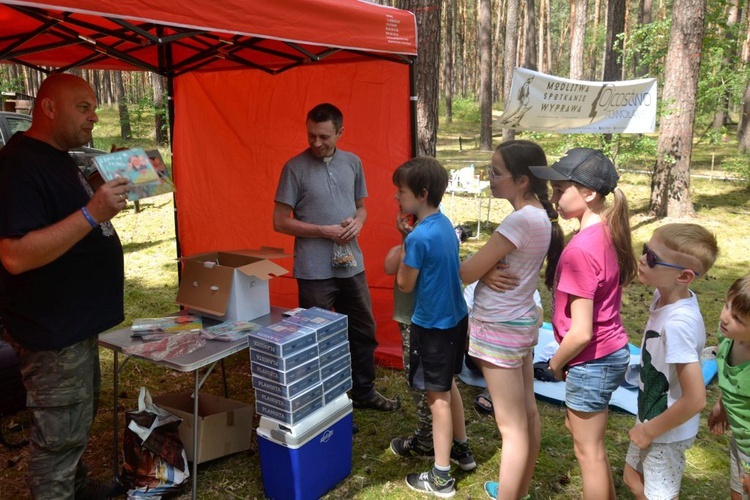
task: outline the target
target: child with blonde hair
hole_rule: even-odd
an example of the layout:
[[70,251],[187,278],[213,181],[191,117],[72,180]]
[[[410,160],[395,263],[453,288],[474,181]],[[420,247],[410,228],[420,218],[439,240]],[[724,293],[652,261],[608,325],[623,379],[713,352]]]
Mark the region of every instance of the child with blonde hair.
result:
[[[599,150],[575,147],[551,166],[530,166],[531,172],[541,179],[550,180],[553,190],[552,200],[562,218],[579,220],[580,228],[564,249],[557,266],[553,294],[552,323],[555,337],[560,346],[549,362],[549,368],[558,380],[566,380],[566,425],[573,438],[575,454],[581,469],[584,499],[598,500],[615,498],[615,491],[604,442],[609,402],[613,392],[623,380],[629,361],[628,339],[620,315],[622,288],[634,278],[637,265],[632,246],[627,200],[617,185],[619,176],[612,162]],[[611,207],[606,207],[605,198],[611,194],[613,199]]]
[[638,281],[655,288],[642,343],[638,385],[639,389],[636,425],[628,432],[631,440],[627,453],[623,478],[636,499],[672,499],[678,497],[685,464],[685,452],[693,443],[698,431],[701,410],[705,407],[706,395],[701,366],[701,358],[706,338],[705,327],[696,295],[689,288],[697,277],[705,275],[716,259],[718,249],[715,236],[699,224],[666,224],[656,229],[648,243],[643,246],[643,252],[638,264]]

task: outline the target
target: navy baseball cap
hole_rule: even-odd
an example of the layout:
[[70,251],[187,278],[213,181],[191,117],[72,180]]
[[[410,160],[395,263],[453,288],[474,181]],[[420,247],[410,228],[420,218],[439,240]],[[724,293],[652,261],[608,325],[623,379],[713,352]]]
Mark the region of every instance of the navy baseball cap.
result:
[[571,181],[587,187],[603,195],[611,193],[617,185],[619,176],[613,163],[599,150],[588,148],[572,148],[564,156],[550,166],[530,166],[531,173],[540,179],[558,181]]

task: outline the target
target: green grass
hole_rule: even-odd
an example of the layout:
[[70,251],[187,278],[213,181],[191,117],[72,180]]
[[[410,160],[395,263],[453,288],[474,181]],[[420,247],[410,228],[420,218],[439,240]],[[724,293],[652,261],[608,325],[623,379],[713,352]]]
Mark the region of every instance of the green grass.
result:
[[[352,474],[327,496],[331,499],[354,498],[366,500],[419,498],[403,482],[406,473],[424,470],[430,462],[399,459],[388,450],[390,438],[410,433],[416,426],[415,413],[402,372],[378,367],[377,387],[389,396],[401,396],[403,409],[390,415],[367,410],[354,412],[361,432],[354,436]],[[155,316],[174,311],[177,280],[172,203],[168,195],[143,200],[139,214],[130,206],[113,221],[126,250],[126,325],[136,317]],[[692,286],[698,295],[709,334],[708,344],[716,343],[715,329],[726,290],[734,279],[748,272],[747,243],[750,239],[746,216],[750,213],[750,191],[746,183],[695,179],[691,187],[697,222],[711,229],[718,237],[722,253],[713,269]],[[564,408],[540,401],[543,435],[541,450],[531,489],[534,499],[567,499],[580,497],[581,481],[570,436],[564,426]],[[258,446],[254,441],[251,450],[199,465],[198,498],[263,498]],[[469,436],[479,467],[472,473],[457,472],[457,498],[484,498],[483,481],[496,479],[501,454],[499,433],[492,418],[477,413],[470,402],[481,390],[461,384]],[[705,428],[706,409],[697,442],[689,452],[681,498],[724,498],[728,496],[727,438],[711,436]],[[136,407],[139,387],[145,384],[154,394],[192,389],[193,377],[132,359],[122,370],[117,398],[120,411]],[[111,477],[112,437],[112,352],[102,350],[102,402],[85,458],[95,476],[103,480]],[[635,248],[647,240],[655,227],[670,221],[652,220],[646,212],[649,196],[650,176],[624,172],[620,185],[630,201]],[[609,420],[607,436],[608,453],[620,498],[631,497],[621,479],[629,428],[635,423],[633,415],[613,413]],[[14,451],[0,449],[0,498],[28,498],[24,477],[28,452],[28,448]],[[631,342],[639,345],[653,291],[637,283],[625,289],[622,314]],[[248,355],[240,352],[226,360],[230,397],[249,403],[253,402]],[[449,133],[440,137],[439,158],[450,165],[483,164],[491,155],[474,149],[458,151],[455,139]],[[483,226],[480,241],[462,244],[462,255],[478,249],[507,212],[507,203],[495,200]],[[120,132],[110,124],[117,111],[104,109],[96,146],[107,149]],[[476,201],[457,196],[455,218],[476,227]],[[558,151],[575,138],[535,134],[520,134],[541,141],[548,151]],[[220,369],[208,376],[203,391],[222,395]],[[456,122],[449,131],[479,134],[475,124]],[[694,153],[706,161],[717,148],[699,143]],[[707,409],[717,400],[716,383],[709,385]],[[153,140],[145,136],[131,145],[153,147]],[[634,164],[649,165],[654,158],[634,158]],[[550,295],[542,289],[545,308],[549,311]],[[723,154],[729,159],[733,145],[729,141]],[[569,234],[575,227],[567,222],[564,227]]]

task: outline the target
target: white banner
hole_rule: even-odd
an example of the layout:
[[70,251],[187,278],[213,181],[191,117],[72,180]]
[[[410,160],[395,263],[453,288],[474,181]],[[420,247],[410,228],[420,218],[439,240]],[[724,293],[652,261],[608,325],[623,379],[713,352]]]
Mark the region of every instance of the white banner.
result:
[[534,131],[552,131],[562,133],[646,133],[653,132],[655,128],[657,101],[657,86],[654,78],[627,81],[599,82],[572,80],[548,75],[523,68],[515,68],[510,96],[503,113],[495,124],[503,128]]

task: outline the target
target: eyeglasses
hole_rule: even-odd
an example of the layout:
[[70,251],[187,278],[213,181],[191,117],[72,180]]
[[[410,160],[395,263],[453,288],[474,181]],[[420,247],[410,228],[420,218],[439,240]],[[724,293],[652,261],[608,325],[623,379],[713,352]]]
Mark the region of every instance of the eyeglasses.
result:
[[649,268],[653,268],[658,265],[668,267],[684,270],[689,269],[694,273],[697,278],[700,274],[688,267],[671,264],[659,261],[657,255],[644,243],[642,254],[646,256],[646,262]]
[[500,174],[496,173],[493,168],[491,164],[486,167],[486,172],[489,179],[491,180],[495,180],[495,179],[512,177],[512,175],[508,175]]

